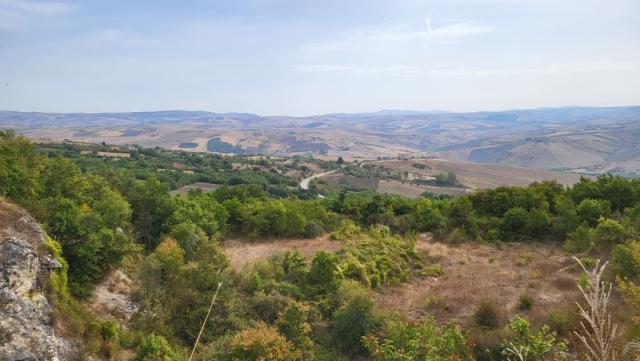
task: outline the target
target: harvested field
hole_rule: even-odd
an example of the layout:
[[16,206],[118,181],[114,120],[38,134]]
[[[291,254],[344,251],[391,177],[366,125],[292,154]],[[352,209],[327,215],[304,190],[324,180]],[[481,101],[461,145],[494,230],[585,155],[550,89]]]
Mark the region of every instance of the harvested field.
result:
[[[491,245],[475,243],[467,243],[455,246],[431,241],[417,242],[416,247],[429,263],[438,264],[442,267],[442,275],[435,277],[420,277],[409,282],[379,291],[375,296],[376,302],[381,309],[401,312],[407,319],[422,319],[431,315],[443,323],[453,318],[463,324],[467,323],[478,305],[485,299],[494,300],[505,316],[511,317],[517,314],[523,314],[537,325],[545,321],[549,311],[564,306],[572,305],[579,295],[576,284],[579,274],[574,266],[574,262],[557,247],[535,244],[523,244],[505,245],[503,250]],[[517,310],[518,299],[525,292],[533,298],[533,308],[529,311]]]
[[466,193],[466,190],[461,188],[454,188],[431,186],[420,186],[413,184],[400,182],[393,180],[379,180],[377,191],[381,193],[387,193],[399,195],[410,198],[416,198],[425,192],[429,191],[437,194],[456,195],[460,195]]
[[[414,159],[410,160],[396,160],[376,161],[368,164],[383,166],[390,169],[423,174],[431,176],[439,173],[452,172],[456,174],[459,181],[466,186],[477,189],[494,188],[500,186],[526,186],[535,181],[554,180],[565,185],[571,185],[579,181],[582,175],[573,173],[528,169],[495,165],[479,164],[431,159]],[[413,164],[421,164],[425,166],[425,169],[417,169]]]
[[346,186],[361,189],[375,190],[378,188],[378,184],[379,180],[374,178],[362,178],[349,175],[337,174],[332,174],[332,175],[324,177],[323,178],[327,183],[333,186]]
[[179,188],[170,192],[172,196],[173,195],[184,195],[190,193],[188,192],[195,189],[199,189],[205,192],[209,192],[218,189],[222,185],[217,184],[202,182],[196,182]]
[[334,252],[340,248],[342,242],[329,240],[327,235],[312,239],[296,239],[255,242],[236,240],[228,240],[223,243],[223,247],[230,261],[231,267],[238,270],[261,259],[266,259],[275,254],[287,251],[297,251],[305,257],[310,258],[314,256],[316,252],[323,250],[325,251]]

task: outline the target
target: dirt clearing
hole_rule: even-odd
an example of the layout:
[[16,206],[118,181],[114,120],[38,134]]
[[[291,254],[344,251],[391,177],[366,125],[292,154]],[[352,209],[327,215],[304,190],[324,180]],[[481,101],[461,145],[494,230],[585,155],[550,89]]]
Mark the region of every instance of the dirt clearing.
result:
[[310,258],[314,256],[316,252],[323,250],[325,251],[334,252],[340,248],[342,242],[329,240],[327,235],[312,239],[294,239],[284,240],[262,241],[253,242],[236,240],[228,240],[223,243],[223,247],[229,259],[231,265],[234,269],[239,270],[245,266],[262,259],[266,259],[275,254],[287,251],[297,251],[305,257]]

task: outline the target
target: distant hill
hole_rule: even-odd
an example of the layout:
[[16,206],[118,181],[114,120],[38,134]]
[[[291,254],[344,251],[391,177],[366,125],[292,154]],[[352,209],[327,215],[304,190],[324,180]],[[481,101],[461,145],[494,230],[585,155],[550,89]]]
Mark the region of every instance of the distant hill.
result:
[[285,116],[263,116],[246,113],[222,113],[174,110],[151,112],[111,113],[35,113],[0,111],[0,128],[13,128],[35,139],[64,140],[118,144],[136,144],[194,151],[207,151],[211,139],[217,139],[236,152],[268,154],[281,156],[298,154],[334,158],[338,156],[369,159],[402,155],[429,155],[449,159],[541,169],[556,169],[592,173],[612,172],[632,175],[640,173],[640,106],[625,107],[568,107],[458,113],[438,111],[384,110],[372,113],[341,113],[299,117]]

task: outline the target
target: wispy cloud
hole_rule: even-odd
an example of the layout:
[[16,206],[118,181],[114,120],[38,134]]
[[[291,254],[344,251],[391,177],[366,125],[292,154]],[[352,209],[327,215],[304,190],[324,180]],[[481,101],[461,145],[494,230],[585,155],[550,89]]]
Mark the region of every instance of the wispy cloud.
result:
[[67,3],[54,1],[11,0],[0,0],[0,31],[12,31],[24,29],[30,22],[34,18],[46,16],[51,16],[69,13],[75,9],[73,5]]
[[342,39],[324,42],[317,42],[305,44],[303,48],[304,52],[311,53],[323,53],[346,50],[374,48],[389,46],[403,45],[412,46],[420,43],[425,44],[443,42],[491,32],[495,30],[492,26],[479,24],[473,21],[467,20],[459,20],[453,23],[437,27],[432,27],[432,20],[430,14],[426,14],[424,28],[418,29],[412,29],[405,25],[398,25],[384,26],[380,28],[367,28],[353,29],[346,33]]
[[326,73],[330,72],[357,75],[388,74],[411,77],[480,77],[526,75],[542,75],[566,73],[577,73],[603,71],[640,71],[640,66],[633,63],[625,62],[597,61],[582,61],[576,62],[525,68],[458,68],[416,65],[375,66],[359,65],[321,64],[309,64],[293,65],[294,70],[301,72],[314,73]]

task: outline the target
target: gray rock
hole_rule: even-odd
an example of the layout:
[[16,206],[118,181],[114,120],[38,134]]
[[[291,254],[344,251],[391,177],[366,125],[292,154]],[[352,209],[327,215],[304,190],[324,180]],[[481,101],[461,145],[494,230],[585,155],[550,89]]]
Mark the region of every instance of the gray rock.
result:
[[50,273],[61,267],[60,263],[49,253],[45,245],[45,234],[34,219],[23,210],[7,202],[0,198],[0,360],[13,361],[39,361],[43,360],[62,361],[79,359],[77,348],[72,342],[56,335],[52,314],[53,311],[44,293],[44,287],[49,279]]

